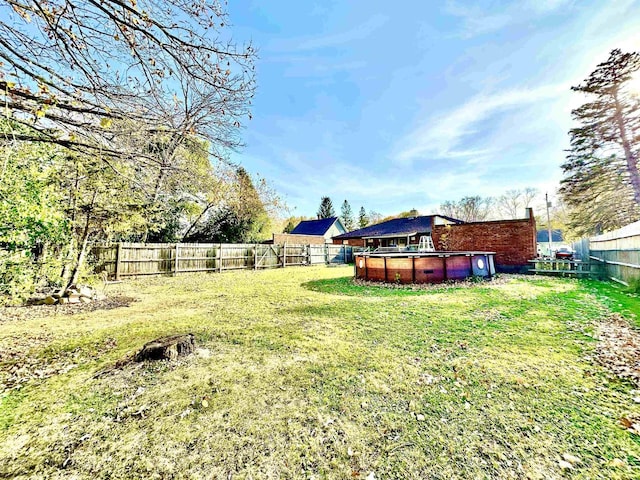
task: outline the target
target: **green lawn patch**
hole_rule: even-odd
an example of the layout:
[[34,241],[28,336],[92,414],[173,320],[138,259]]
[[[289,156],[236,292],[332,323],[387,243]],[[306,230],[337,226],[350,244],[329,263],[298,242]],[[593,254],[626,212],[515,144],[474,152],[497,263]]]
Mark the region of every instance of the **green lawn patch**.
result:
[[610,282],[589,281],[585,282],[596,296],[612,311],[620,313],[624,316],[632,323],[640,328],[640,294],[628,287],[617,283]]
[[[0,321],[0,382],[8,386],[18,364],[23,386],[0,393],[0,478],[363,478],[500,478],[640,478],[640,438],[622,427],[619,420],[640,418],[632,385],[618,380],[591,360],[597,342],[593,337],[598,323],[613,307],[609,287],[570,279],[506,276],[496,281],[418,289],[353,283],[351,268],[302,267],[264,271],[154,278],[128,282],[114,287],[112,293],[137,298],[125,308]],[[132,364],[95,376],[158,336],[194,332],[200,349],[197,354],[174,362]]]

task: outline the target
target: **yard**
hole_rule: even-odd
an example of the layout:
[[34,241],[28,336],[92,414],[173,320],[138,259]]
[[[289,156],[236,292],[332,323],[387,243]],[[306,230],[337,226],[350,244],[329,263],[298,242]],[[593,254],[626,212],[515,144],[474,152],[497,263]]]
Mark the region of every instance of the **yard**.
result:
[[[363,478],[640,478],[640,436],[624,428],[640,418],[639,395],[631,383],[619,380],[594,361],[598,324],[616,308],[632,319],[640,304],[635,298],[617,299],[614,287],[567,279],[503,277],[495,281],[417,290],[354,285],[349,267],[303,267],[274,270],[148,278],[108,287],[111,308],[71,313],[69,308],[40,307],[26,316],[24,308],[0,311],[0,478]],[[194,332],[199,346],[198,354],[173,362],[115,365],[156,336]]]

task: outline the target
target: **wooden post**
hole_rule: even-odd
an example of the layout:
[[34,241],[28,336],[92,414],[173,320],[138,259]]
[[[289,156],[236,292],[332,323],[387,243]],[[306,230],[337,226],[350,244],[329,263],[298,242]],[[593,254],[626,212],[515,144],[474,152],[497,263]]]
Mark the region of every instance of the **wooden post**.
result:
[[178,272],[178,260],[179,262],[178,252],[179,244],[177,243],[175,244],[175,248],[174,257],[175,255],[174,264],[174,276],[176,276]]
[[254,244],[254,270],[257,270],[258,256],[258,251],[257,253],[258,248],[258,244]]
[[222,245],[220,242],[218,250],[218,268],[220,274],[222,271]]
[[328,244],[324,243],[324,248],[325,264],[329,264],[329,259]]
[[287,246],[286,241],[282,247],[282,268],[285,268],[286,266],[286,248]]
[[307,258],[307,265],[311,265],[311,244],[310,244],[306,246]]
[[122,245],[120,241],[117,245],[116,250],[115,272],[115,280],[120,280],[121,260],[121,249]]

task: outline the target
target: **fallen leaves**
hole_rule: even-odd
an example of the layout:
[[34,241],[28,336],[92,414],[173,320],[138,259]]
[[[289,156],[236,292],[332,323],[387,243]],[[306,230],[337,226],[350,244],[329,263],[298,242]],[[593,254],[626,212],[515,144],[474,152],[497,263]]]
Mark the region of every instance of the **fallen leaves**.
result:
[[124,296],[116,296],[112,297],[107,297],[106,299],[89,303],[79,303],[59,305],[33,305],[14,307],[0,307],[0,324],[5,321],[27,320],[59,315],[71,315],[83,312],[87,312],[99,310],[109,310],[122,307],[127,307],[132,303],[137,300],[132,297]]
[[620,378],[626,379],[631,381],[636,385],[640,386],[640,332],[630,326],[628,322],[619,314],[614,314],[600,324],[599,331],[599,336],[600,340],[596,349],[596,355],[597,361]]
[[620,425],[624,427],[628,431],[633,434],[640,435],[640,419],[631,418],[623,417],[619,419]]

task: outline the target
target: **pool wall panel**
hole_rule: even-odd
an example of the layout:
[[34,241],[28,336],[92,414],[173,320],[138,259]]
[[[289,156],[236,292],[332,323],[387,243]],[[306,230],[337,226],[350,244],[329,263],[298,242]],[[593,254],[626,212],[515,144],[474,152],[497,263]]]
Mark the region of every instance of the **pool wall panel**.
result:
[[355,256],[355,276],[359,279],[392,283],[438,283],[449,280],[462,280],[474,275],[488,277],[494,273],[493,260],[493,254],[482,252],[456,252],[408,253],[404,255],[396,253],[388,254],[374,254],[360,254]]

